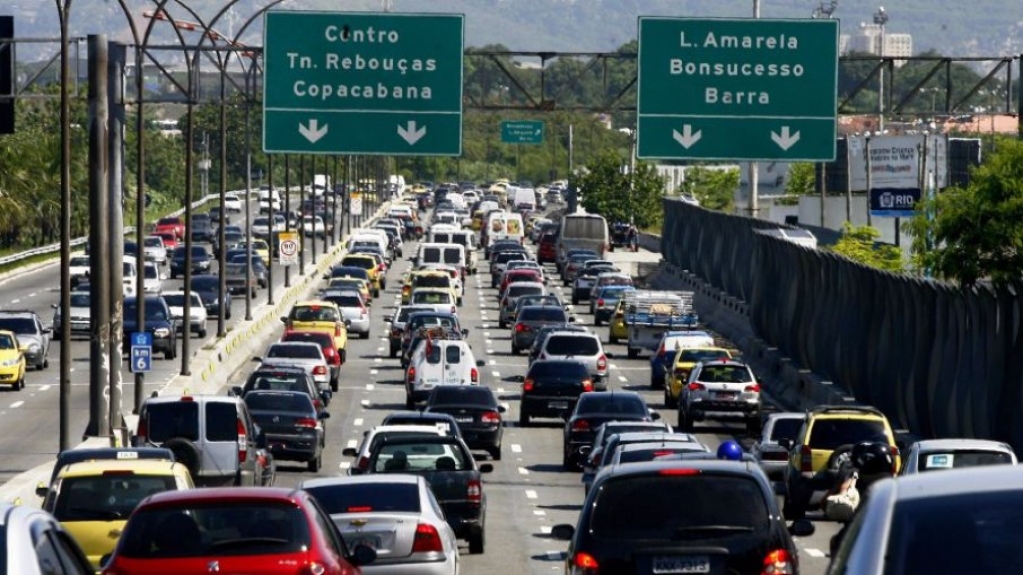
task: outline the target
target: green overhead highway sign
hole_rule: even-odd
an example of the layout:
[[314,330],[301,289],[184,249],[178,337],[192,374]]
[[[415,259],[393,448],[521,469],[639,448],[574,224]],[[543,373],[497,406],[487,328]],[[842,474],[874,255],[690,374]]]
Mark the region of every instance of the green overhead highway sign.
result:
[[269,153],[306,153],[388,155],[460,155],[462,138],[462,97],[464,20],[463,15],[349,12],[269,11],[264,18],[263,149]]
[[828,161],[835,158],[838,50],[838,20],[715,19],[639,17],[637,157],[665,159]]
[[527,120],[519,121],[501,121],[501,139],[502,143],[518,144],[541,144],[544,139],[544,125],[543,121]]

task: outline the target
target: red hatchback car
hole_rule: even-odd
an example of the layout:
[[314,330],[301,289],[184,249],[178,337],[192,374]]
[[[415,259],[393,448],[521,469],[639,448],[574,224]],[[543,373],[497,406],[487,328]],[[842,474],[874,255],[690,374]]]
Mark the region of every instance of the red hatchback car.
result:
[[502,299],[507,288],[510,284],[518,282],[542,282],[542,278],[539,272],[531,269],[513,269],[505,273],[499,286],[498,299]]
[[188,490],[158,493],[144,499],[130,516],[113,554],[104,564],[102,575],[180,575],[218,573],[242,573],[253,575],[360,575],[360,566],[375,561],[376,551],[360,545],[353,551],[348,550],[330,518],[307,492],[295,489],[259,487],[253,488],[238,487]]
[[545,233],[540,238],[537,251],[537,259],[538,263],[554,263],[557,261],[556,254],[556,250],[557,236],[550,233]]

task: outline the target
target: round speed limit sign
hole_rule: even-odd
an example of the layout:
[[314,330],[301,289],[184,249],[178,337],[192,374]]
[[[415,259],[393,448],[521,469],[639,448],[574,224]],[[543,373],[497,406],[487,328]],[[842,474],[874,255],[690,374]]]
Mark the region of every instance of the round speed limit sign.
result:
[[299,248],[299,244],[297,240],[292,238],[281,237],[279,245],[279,257],[281,265],[288,265],[297,264],[297,256]]

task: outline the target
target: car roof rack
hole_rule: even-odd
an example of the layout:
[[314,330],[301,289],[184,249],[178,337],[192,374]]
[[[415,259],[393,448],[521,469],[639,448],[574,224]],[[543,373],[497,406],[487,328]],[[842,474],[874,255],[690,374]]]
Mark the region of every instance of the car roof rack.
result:
[[865,405],[819,405],[810,410],[812,412],[816,414],[841,413],[868,413],[884,417],[884,413],[876,407]]

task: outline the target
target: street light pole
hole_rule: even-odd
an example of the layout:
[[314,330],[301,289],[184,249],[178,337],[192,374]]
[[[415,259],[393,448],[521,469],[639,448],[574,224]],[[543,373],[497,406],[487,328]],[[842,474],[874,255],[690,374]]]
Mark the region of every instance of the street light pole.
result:
[[879,131],[884,132],[885,110],[885,90],[884,86],[885,66],[884,60],[885,46],[885,26],[889,19],[889,15],[881,5],[878,10],[873,16],[874,23],[879,26],[879,54],[881,58],[881,67],[879,77]]
[[[758,162],[749,162],[748,167],[749,191],[750,195],[749,202],[749,216],[753,218],[758,218],[759,208],[758,190],[759,184],[759,167]],[[761,4],[760,0],[753,0],[753,18],[758,20],[761,16]]]

